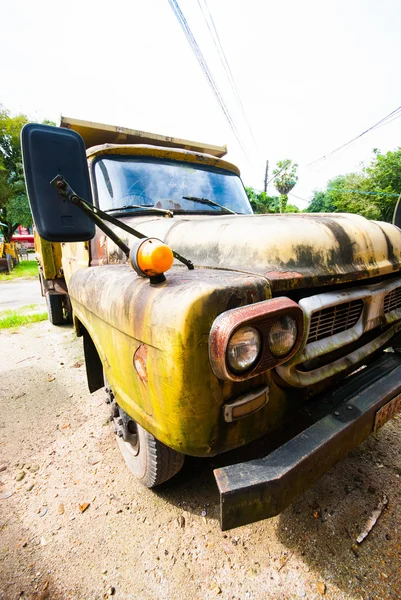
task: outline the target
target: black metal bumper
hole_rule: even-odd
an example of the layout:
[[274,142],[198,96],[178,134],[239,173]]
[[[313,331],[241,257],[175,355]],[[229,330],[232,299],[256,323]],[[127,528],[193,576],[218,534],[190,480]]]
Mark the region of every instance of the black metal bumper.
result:
[[334,390],[313,401],[308,411],[313,424],[265,457],[216,469],[214,473],[220,493],[221,505],[220,521],[222,530],[225,530],[277,515],[293,502],[296,497],[310,486],[340,460],[369,436],[374,430],[376,413],[384,405],[401,393],[401,357],[391,353],[385,353],[367,367],[343,382]]

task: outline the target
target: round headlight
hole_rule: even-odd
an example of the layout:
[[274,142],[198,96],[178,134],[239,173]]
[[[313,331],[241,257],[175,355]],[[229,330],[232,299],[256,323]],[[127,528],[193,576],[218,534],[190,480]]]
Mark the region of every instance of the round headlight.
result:
[[297,325],[296,321],[292,316],[285,315],[275,319],[270,328],[268,336],[268,341],[271,353],[277,358],[281,358],[290,353],[297,340]]
[[228,343],[227,350],[227,360],[230,367],[233,371],[242,372],[250,368],[255,362],[259,355],[261,347],[261,336],[258,330],[252,327],[242,327],[233,334]]

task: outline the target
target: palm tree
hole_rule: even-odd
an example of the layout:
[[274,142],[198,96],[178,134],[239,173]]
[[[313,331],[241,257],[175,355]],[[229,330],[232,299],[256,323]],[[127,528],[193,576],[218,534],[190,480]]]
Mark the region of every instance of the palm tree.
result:
[[298,164],[291,162],[293,161],[288,159],[281,161],[277,161],[276,167],[273,171],[273,175],[275,175],[274,184],[280,194],[280,198],[279,202],[280,206],[280,213],[284,213],[288,200],[288,194],[294,187],[298,180],[298,177],[296,173]]

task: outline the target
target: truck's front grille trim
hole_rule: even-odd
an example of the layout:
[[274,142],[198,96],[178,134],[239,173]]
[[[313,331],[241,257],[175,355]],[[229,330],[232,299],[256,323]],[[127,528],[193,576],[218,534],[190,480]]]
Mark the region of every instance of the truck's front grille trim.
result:
[[[318,383],[330,377],[348,372],[377,351],[389,345],[392,337],[401,331],[401,273],[396,277],[374,284],[352,289],[341,289],[303,298],[298,302],[304,313],[304,318],[307,323],[304,344],[289,361],[277,367],[277,372],[286,383],[294,387],[304,388]],[[377,332],[374,338],[366,343],[365,333]],[[325,363],[325,357],[331,354],[333,362]],[[342,350],[347,348],[349,353],[342,355]],[[309,370],[304,370],[305,363],[309,366]]]
[[384,313],[388,313],[394,310],[401,308],[401,286],[392,290],[384,296]]
[[[364,304],[362,300],[353,300],[351,301],[328,307],[312,313],[310,323],[309,333],[307,343],[314,342],[329,337],[333,335],[347,330],[353,327],[358,321],[362,313]],[[401,302],[401,293],[400,300]]]

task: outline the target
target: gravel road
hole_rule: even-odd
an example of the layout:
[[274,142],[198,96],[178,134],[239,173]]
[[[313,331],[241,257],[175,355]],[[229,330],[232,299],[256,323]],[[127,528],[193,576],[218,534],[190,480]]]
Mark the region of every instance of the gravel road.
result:
[[[225,459],[205,460],[187,459],[182,473],[155,493],[142,487],[129,474],[117,449],[101,391],[90,396],[86,386],[81,344],[69,327],[52,327],[47,321],[17,330],[0,333],[0,599],[97,599],[106,598],[150,600],[269,599],[401,599],[401,574],[400,447],[401,419],[393,419],[278,517],[222,533],[217,520],[218,498],[212,470]],[[366,539],[357,547],[355,540],[384,493],[390,502]]]

